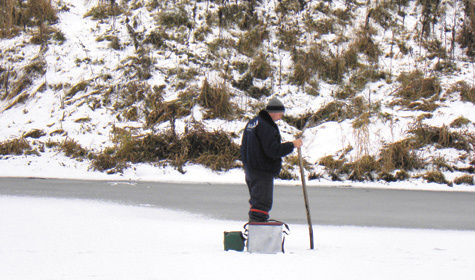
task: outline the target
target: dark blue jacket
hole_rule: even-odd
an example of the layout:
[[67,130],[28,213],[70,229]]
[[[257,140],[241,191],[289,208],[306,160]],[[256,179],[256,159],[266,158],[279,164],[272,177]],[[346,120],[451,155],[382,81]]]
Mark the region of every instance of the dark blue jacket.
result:
[[241,148],[241,159],[246,170],[253,171],[259,171],[269,173],[276,177],[280,172],[282,165],[282,160],[281,158],[293,152],[294,146],[292,142],[281,143],[281,136],[277,125],[272,119],[267,111],[261,110],[259,114],[248,122],[245,128],[242,139]]

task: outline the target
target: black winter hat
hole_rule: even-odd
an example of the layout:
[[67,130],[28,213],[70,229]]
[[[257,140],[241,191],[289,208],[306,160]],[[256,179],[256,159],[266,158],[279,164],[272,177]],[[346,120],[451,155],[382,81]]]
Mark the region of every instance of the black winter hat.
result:
[[272,98],[268,103],[266,109],[267,112],[272,113],[284,113],[285,109],[284,105],[283,104],[280,100],[276,98]]

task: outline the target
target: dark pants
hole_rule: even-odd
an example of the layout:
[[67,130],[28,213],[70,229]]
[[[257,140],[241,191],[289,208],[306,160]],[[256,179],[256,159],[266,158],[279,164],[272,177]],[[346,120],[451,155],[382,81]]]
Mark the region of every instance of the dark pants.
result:
[[250,197],[249,204],[250,202],[249,221],[252,222],[266,222],[269,218],[269,212],[272,208],[273,198],[274,176],[271,174],[263,172],[246,170],[246,175],[245,179],[249,189]]

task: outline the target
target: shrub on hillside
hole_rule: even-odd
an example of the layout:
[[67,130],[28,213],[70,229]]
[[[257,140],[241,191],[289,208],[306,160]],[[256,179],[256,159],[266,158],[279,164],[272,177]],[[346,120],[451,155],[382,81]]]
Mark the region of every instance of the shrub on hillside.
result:
[[463,81],[458,81],[450,87],[447,91],[448,94],[451,94],[455,92],[459,92],[462,101],[467,101],[475,104],[475,87],[469,85],[467,82]]
[[463,175],[454,179],[454,183],[460,185],[460,184],[475,185],[475,177],[472,175]]
[[190,108],[186,108],[189,106],[184,105],[180,99],[177,100],[173,100],[165,102],[161,101],[154,104],[154,109],[145,116],[146,121],[146,125],[149,126],[165,121],[169,121],[174,124],[174,120],[186,116],[190,114]]
[[176,27],[185,26],[189,28],[192,28],[193,24],[188,15],[186,11],[183,7],[177,7],[179,8],[169,9],[165,9],[161,12],[158,15],[158,22],[162,25],[170,28],[171,27]]
[[17,138],[0,142],[0,155],[21,155],[26,151],[30,150],[31,148],[30,144],[29,143],[25,138],[21,137],[22,138]]
[[324,47],[316,44],[316,45],[311,46],[307,52],[299,51],[295,52],[292,57],[294,64],[294,71],[291,77],[291,82],[297,84],[301,85],[305,82],[309,82],[312,77],[317,74],[322,79],[337,84],[341,82],[346,72],[357,67],[357,52],[352,48],[350,48],[346,51],[338,55],[328,55],[326,52]]
[[451,131],[447,126],[437,127],[427,125],[416,122],[408,131],[408,133],[413,134],[414,148],[419,148],[423,147],[427,145],[434,145],[439,148],[454,148],[458,150],[463,150],[469,152],[474,150],[475,140],[475,134],[468,132],[461,132]]
[[387,172],[390,172],[397,169],[402,170],[409,171],[422,168],[424,164],[423,160],[419,157],[413,147],[413,142],[411,138],[385,145],[381,151],[380,150],[379,160],[382,166],[382,169]]
[[439,171],[428,171],[421,177],[429,183],[450,184],[449,183],[446,179],[443,173]]
[[253,77],[259,79],[264,80],[271,76],[272,72],[272,68],[266,57],[263,53],[258,54],[260,55],[255,56],[249,66]]
[[419,72],[416,72],[416,75],[410,74],[405,77],[405,73],[401,74],[397,81],[401,81],[402,85],[401,89],[395,95],[403,99],[411,101],[418,100],[422,98],[430,98],[437,94],[438,95],[442,90],[439,79],[432,77],[424,78],[418,75]]
[[30,27],[41,26],[46,23],[53,24],[58,21],[57,11],[53,4],[53,1],[49,0],[21,1],[8,0],[0,1],[0,38],[15,36],[23,27],[28,26]]
[[176,167],[179,171],[184,173],[183,166],[188,162],[193,163],[202,164],[216,171],[228,170],[237,166],[235,161],[239,159],[239,146],[232,139],[231,135],[222,131],[206,131],[201,124],[196,123],[195,125],[186,128],[183,134],[176,134],[175,130],[171,129],[158,134],[149,134],[143,137],[128,137],[120,138],[116,147],[106,149],[100,154],[95,156],[91,164],[92,168],[102,171],[111,170],[115,172],[121,171],[127,162],[134,163],[144,162],[157,163],[169,163]]
[[410,73],[401,73],[397,80],[397,81],[401,82],[401,86],[395,93],[396,98],[388,105],[393,106],[397,105],[405,107],[411,110],[419,110],[428,112],[432,112],[440,106],[436,102],[439,100],[442,87],[438,78],[436,77],[432,77],[424,78],[422,72],[417,70]]
[[198,101],[201,105],[209,110],[206,115],[206,117],[211,118],[222,118],[226,119],[232,116],[236,108],[233,105],[230,100],[230,95],[229,90],[225,84],[212,85],[205,79],[201,88],[199,96]]
[[468,125],[472,123],[472,121],[466,118],[461,116],[454,120],[450,125],[451,128],[460,128],[464,126]]
[[254,55],[254,54],[263,41],[269,38],[269,31],[263,26],[258,26],[249,30],[248,30],[240,36],[237,44],[236,49],[241,53],[250,56]]
[[101,20],[120,15],[124,12],[124,9],[114,1],[104,1],[100,0],[102,1],[98,1],[97,5],[86,12],[85,17],[90,17],[95,20]]
[[475,56],[475,3],[470,0],[463,0],[465,18],[463,22],[462,30],[458,34],[457,38],[457,42],[461,45],[462,48],[466,48],[466,54],[471,57]]
[[64,153],[67,156],[73,158],[79,158],[77,159],[83,158],[87,156],[89,152],[84,148],[76,141],[74,139],[66,138],[66,139],[62,141],[59,147]]
[[378,173],[381,169],[380,163],[376,160],[374,156],[366,155],[355,161],[354,162],[346,163],[342,166],[341,172],[348,174],[348,179],[355,181],[373,181],[377,179],[376,173]]

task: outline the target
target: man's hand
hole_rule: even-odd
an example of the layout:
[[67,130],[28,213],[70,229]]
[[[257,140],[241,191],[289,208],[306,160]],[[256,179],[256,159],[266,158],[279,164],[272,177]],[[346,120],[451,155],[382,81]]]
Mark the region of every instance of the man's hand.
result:
[[292,142],[295,148],[300,148],[303,144],[301,137],[300,139],[293,140]]

